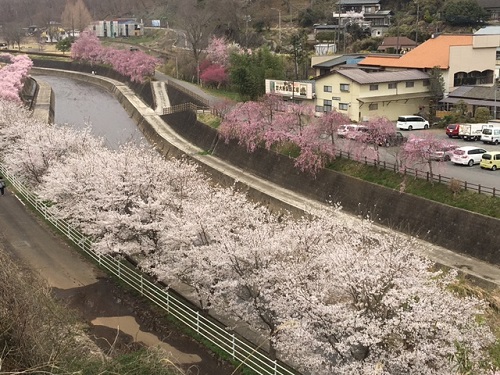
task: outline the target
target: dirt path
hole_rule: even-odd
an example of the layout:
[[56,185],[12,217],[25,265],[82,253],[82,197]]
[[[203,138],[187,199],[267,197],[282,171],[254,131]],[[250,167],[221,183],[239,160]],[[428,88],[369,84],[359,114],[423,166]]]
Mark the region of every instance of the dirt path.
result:
[[39,273],[53,289],[55,296],[80,313],[82,320],[89,324],[91,337],[105,352],[116,351],[128,352],[140,345],[160,346],[165,349],[166,355],[175,363],[194,374],[205,375],[231,375],[233,370],[230,366],[220,361],[208,350],[181,332],[174,326],[168,323],[164,316],[147,303],[120,286],[66,243],[44,223],[23,205],[11,191],[7,191],[5,196],[0,196],[0,240],[6,251]]

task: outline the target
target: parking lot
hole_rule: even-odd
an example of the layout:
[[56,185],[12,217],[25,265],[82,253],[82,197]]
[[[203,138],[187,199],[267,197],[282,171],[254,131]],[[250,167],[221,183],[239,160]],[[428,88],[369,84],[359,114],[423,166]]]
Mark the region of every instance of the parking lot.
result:
[[[485,187],[494,188],[500,191],[500,170],[494,171],[482,169],[478,164],[472,167],[454,164],[450,161],[445,162],[433,161],[433,173],[437,174],[450,178],[454,178],[461,181],[465,181],[470,184],[480,185]],[[407,137],[418,137],[427,134],[432,134],[438,139],[458,145],[459,147],[466,146],[476,146],[484,149],[488,151],[500,151],[500,145],[486,144],[480,141],[467,141],[457,138],[449,138],[446,134],[445,129],[434,129],[408,131],[402,130],[401,133]],[[385,161],[389,163],[395,163],[400,157],[401,152],[399,147],[380,147],[379,152],[381,161]],[[343,151],[354,153],[356,146],[351,143],[354,141],[340,140],[339,145]],[[413,166],[413,168],[428,172],[428,166],[425,162],[421,164]],[[367,158],[373,160],[375,154],[368,151],[364,151]]]

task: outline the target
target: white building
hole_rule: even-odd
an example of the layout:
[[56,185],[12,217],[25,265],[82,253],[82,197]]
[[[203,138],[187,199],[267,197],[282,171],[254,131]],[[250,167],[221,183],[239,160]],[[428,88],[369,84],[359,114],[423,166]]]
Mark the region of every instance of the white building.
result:
[[96,21],[91,24],[91,29],[94,34],[99,37],[110,37],[112,38],[117,37],[144,36],[144,25],[141,20],[141,22],[137,22],[136,19],[116,19],[110,20]]

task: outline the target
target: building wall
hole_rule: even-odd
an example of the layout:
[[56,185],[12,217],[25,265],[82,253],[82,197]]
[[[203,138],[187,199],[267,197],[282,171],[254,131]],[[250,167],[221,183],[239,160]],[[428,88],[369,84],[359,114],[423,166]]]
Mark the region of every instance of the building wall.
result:
[[[334,74],[317,81],[316,86],[316,107],[323,107],[325,100],[332,100],[332,108],[346,115],[353,121],[357,122],[369,120],[371,118],[383,116],[392,121],[396,121],[399,116],[405,114],[414,114],[419,112],[423,107],[428,109],[428,99],[424,98],[412,99],[398,99],[398,96],[404,94],[427,93],[428,87],[424,85],[423,80],[416,80],[413,88],[407,88],[405,82],[397,82],[397,89],[389,89],[387,82],[378,84],[379,90],[370,90],[370,85],[361,85],[339,74]],[[349,84],[349,92],[340,91],[341,84]],[[370,99],[374,100],[378,107],[377,109],[370,108]],[[383,97],[392,96],[391,99],[383,101],[376,101],[377,97]],[[332,86],[332,92],[324,92],[324,86]],[[341,104],[348,104],[347,109],[341,109]]]
[[468,72],[477,71],[482,72],[488,70],[494,71],[496,63],[496,47],[473,48],[472,46],[450,46],[449,67],[448,74],[446,75],[445,86],[445,92],[448,93],[452,91],[456,88],[454,85],[454,75],[458,72]]

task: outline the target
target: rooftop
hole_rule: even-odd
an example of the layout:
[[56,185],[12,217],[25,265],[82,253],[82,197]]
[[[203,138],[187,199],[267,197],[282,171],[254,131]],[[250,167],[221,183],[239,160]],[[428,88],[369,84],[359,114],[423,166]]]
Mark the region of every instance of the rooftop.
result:
[[473,35],[439,35],[439,36],[428,40],[402,56],[387,57],[369,56],[359,63],[359,65],[371,65],[377,66],[422,69],[428,68],[429,69],[438,66],[442,69],[449,69],[449,63],[450,49],[457,46],[472,46],[473,42]]
[[419,80],[429,79],[428,74],[418,70],[390,71],[373,72],[369,73],[360,69],[340,69],[335,72],[344,76],[360,84],[371,84],[391,82],[395,82]]

